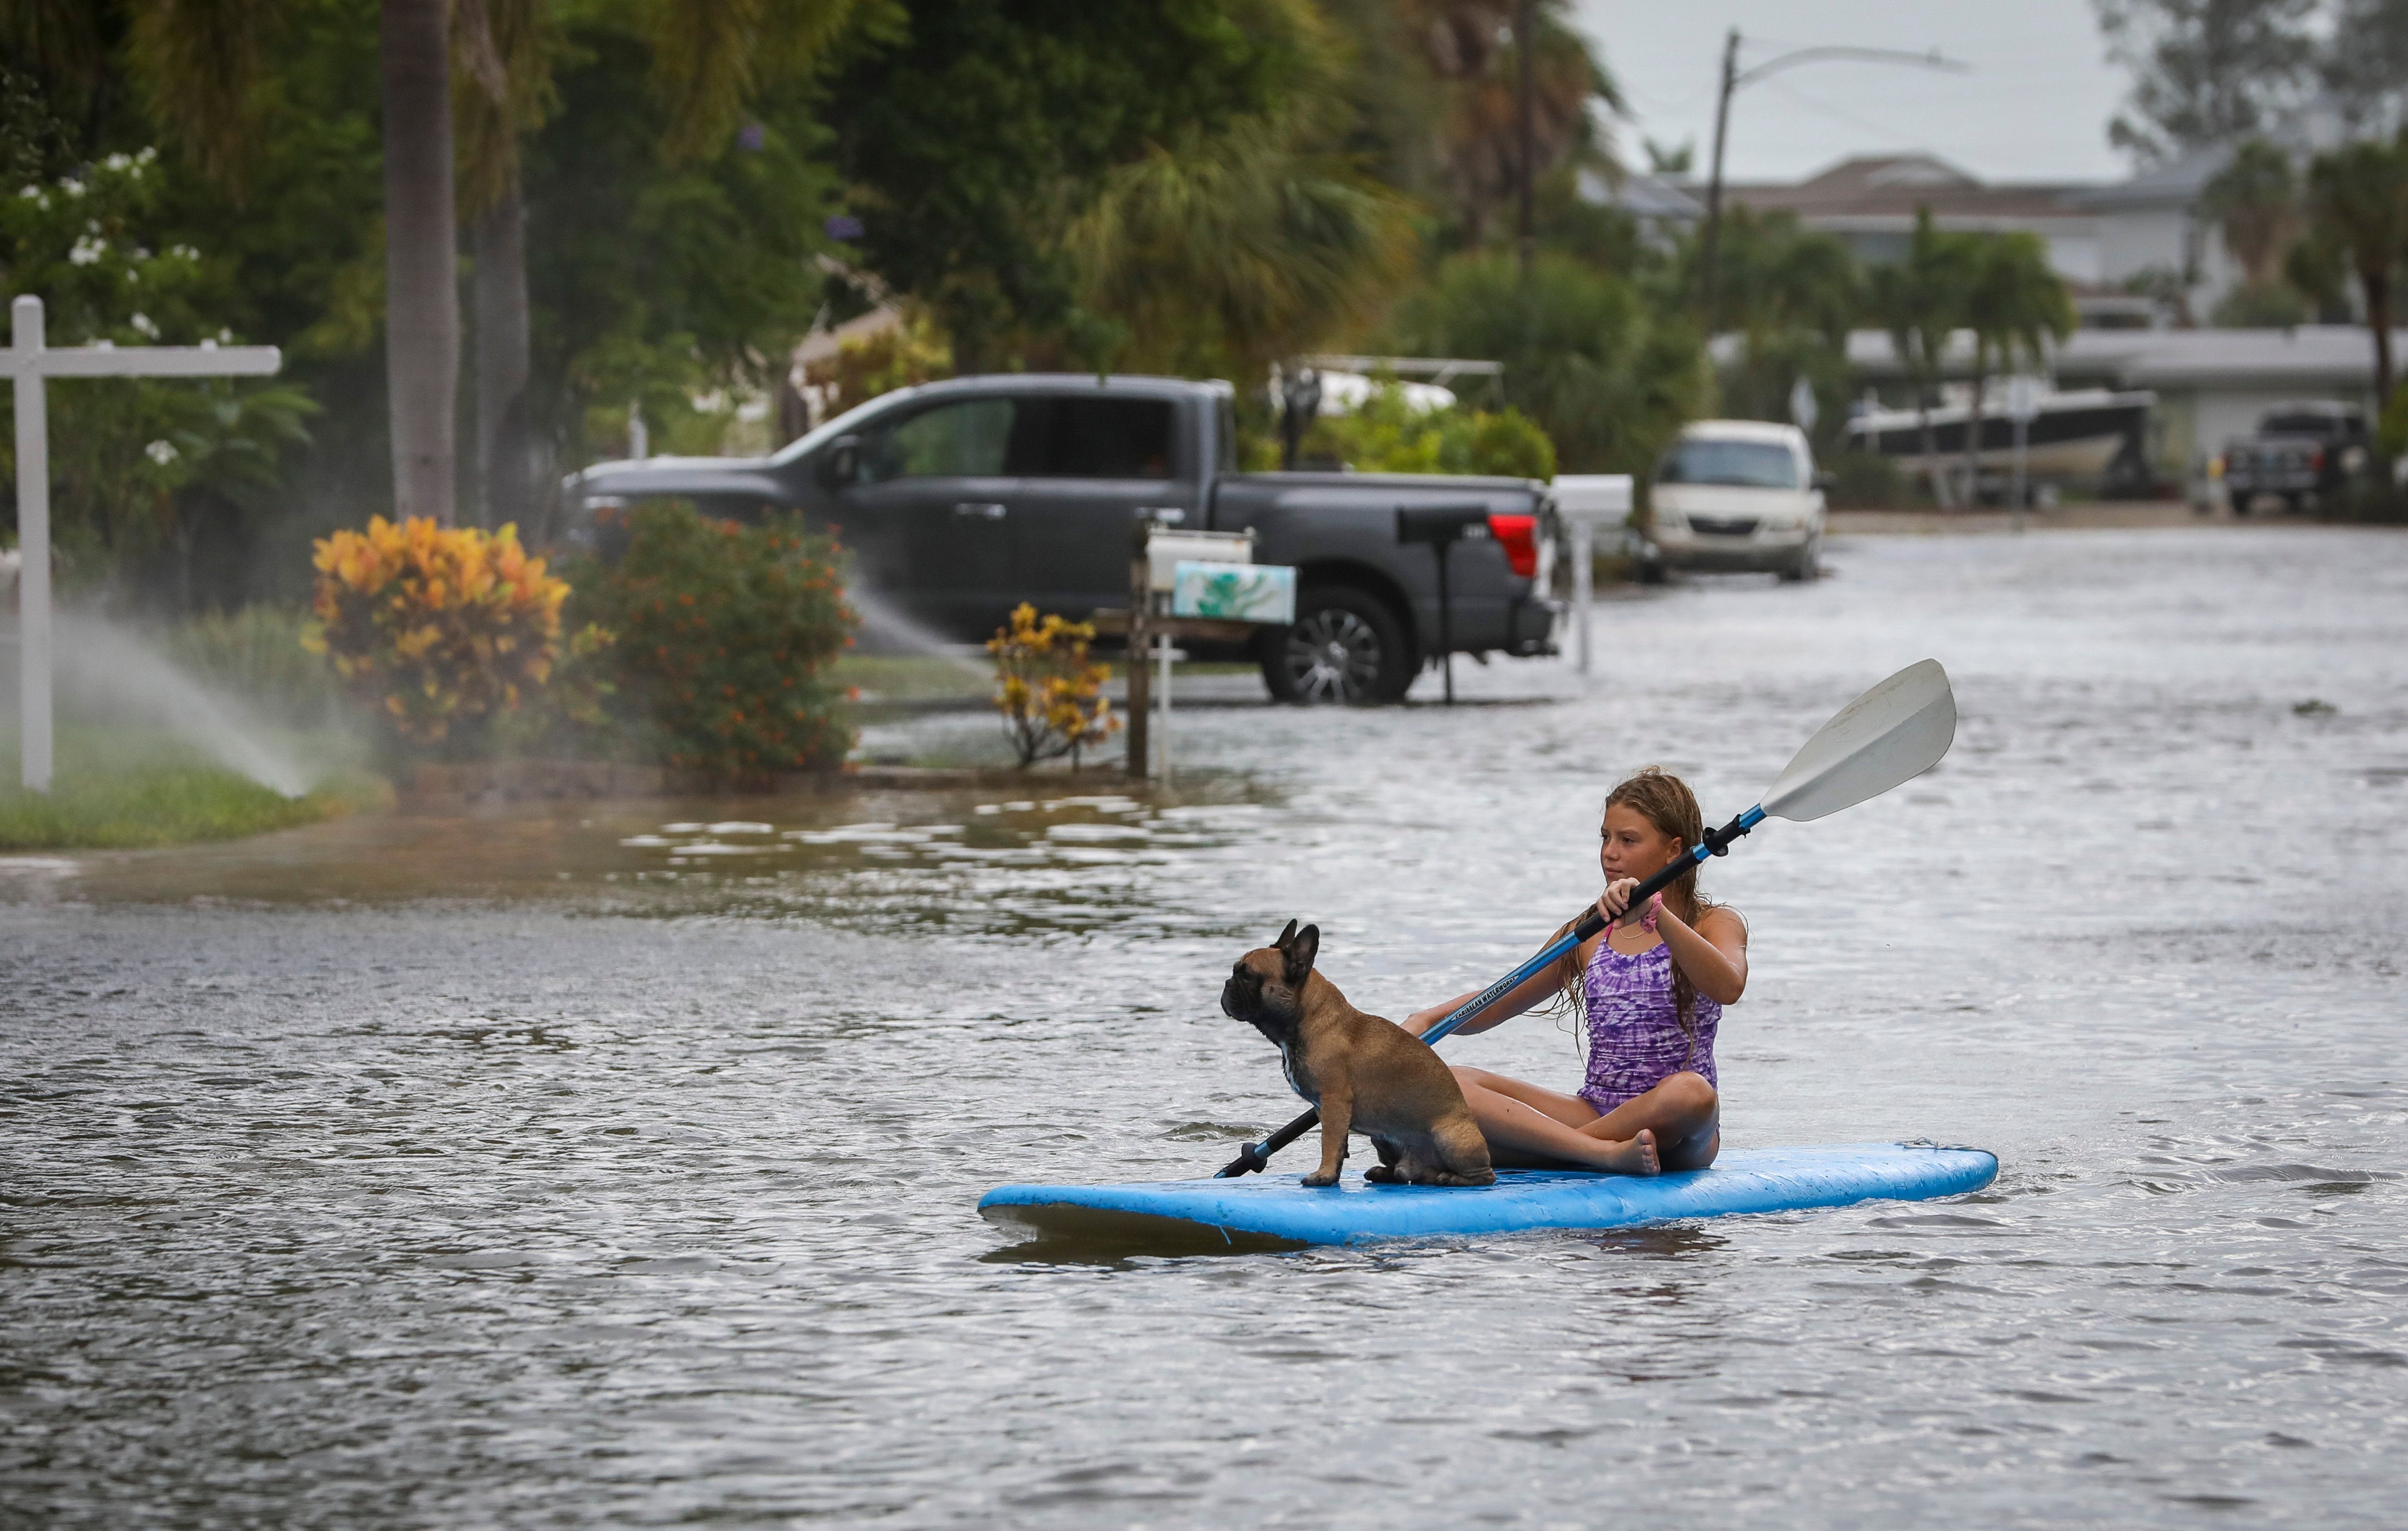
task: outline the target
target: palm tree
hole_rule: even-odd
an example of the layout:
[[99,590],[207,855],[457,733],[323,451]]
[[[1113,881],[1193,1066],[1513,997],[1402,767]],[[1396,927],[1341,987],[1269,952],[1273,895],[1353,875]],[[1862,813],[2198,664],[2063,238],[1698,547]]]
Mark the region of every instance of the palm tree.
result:
[[2240,145],[2229,163],[2202,187],[2197,210],[2217,224],[2225,248],[2242,267],[2246,283],[2259,287],[2273,281],[2282,258],[2300,230],[2299,181],[2288,153],[2264,138],[2253,138]]
[[534,507],[546,467],[543,439],[533,427],[527,397],[531,347],[525,249],[525,216],[519,152],[519,137],[539,125],[552,105],[549,38],[540,0],[459,0],[452,23],[457,64],[468,79],[455,105],[462,205],[469,214],[475,426],[472,512],[488,527],[522,520]]
[[[538,444],[525,399],[530,341],[517,139],[550,109],[552,50],[545,0],[380,0],[386,195],[388,386],[397,512],[456,520],[456,418],[460,350],[455,175],[466,191],[477,254],[478,475],[483,506],[505,516],[525,510],[539,475]],[[814,64],[856,8],[857,0],[722,0],[699,7],[672,0],[642,0],[611,12],[650,49],[653,91],[668,108],[664,154],[691,158],[723,143],[753,91]],[[251,110],[266,42],[285,22],[291,0],[134,0],[129,51],[165,125],[186,144],[205,171],[236,182],[251,146]],[[472,87],[459,94],[461,137],[454,154],[454,52]],[[60,0],[7,0],[30,13]]]
[[2394,373],[2391,336],[2390,274],[2408,249],[2408,132],[2393,142],[2359,142],[2316,157],[2308,177],[2310,215],[2316,234],[2344,251],[2358,280],[2373,340],[2375,398],[2378,411],[2391,399]]
[[1160,149],[1111,173],[1093,205],[1073,223],[1065,240],[1078,270],[1083,306],[1118,325],[1127,337],[1118,364],[1182,372],[1259,376],[1277,359],[1308,351],[1371,318],[1375,307],[1407,277],[1418,249],[1412,204],[1398,193],[1355,174],[1343,161],[1301,148],[1295,124],[1253,118],[1178,150]]
[[[459,0],[453,33],[462,68],[475,85],[461,100],[463,203],[471,215],[477,439],[476,479],[488,523],[521,518],[533,509],[547,477],[548,441],[536,428],[527,395],[531,321],[525,269],[525,215],[518,141],[547,120],[553,105],[552,68],[559,45],[543,0]],[[725,144],[756,93],[814,68],[856,11],[860,0],[719,0],[700,7],[673,0],[639,0],[617,18],[648,49],[651,91],[666,114],[661,152],[672,165],[705,158]]]
[[[455,410],[460,333],[457,303],[449,11],[447,0],[380,0],[380,32],[384,152],[388,400],[396,513],[455,520]],[[130,59],[158,116],[206,173],[237,185],[254,146],[252,104],[262,81],[266,46],[287,19],[288,0],[251,0],[245,4],[197,4],[188,0],[134,0],[129,35]]]
[[456,521],[456,406],[460,347],[448,0],[381,0],[380,42],[382,80],[387,295],[385,339],[396,514],[428,516],[446,526]]
[[1953,502],[1939,460],[1929,402],[1942,374],[1947,347],[1961,321],[1968,273],[1963,237],[1942,234],[1933,224],[1928,208],[1919,210],[1906,258],[1871,268],[1867,282],[1872,312],[1888,336],[1914,391],[1919,418],[1922,452],[1934,500],[1945,507]]
[[[1427,65],[1454,98],[1449,110],[1438,124],[1442,177],[1455,200],[1469,244],[1481,244],[1491,209],[1512,197],[1520,182],[1520,144],[1517,97],[1519,37],[1507,44],[1516,15],[1515,0],[1409,0],[1402,11],[1422,38]],[[1531,60],[1534,174],[1584,157],[1609,173],[1617,173],[1590,108],[1592,97],[1618,111],[1624,105],[1614,83],[1562,14],[1561,0],[1539,0]]]
[[[1802,229],[1792,213],[1762,214],[1742,206],[1727,216],[1721,236],[1716,308],[1710,332],[1741,335],[1744,344],[1730,403],[1760,413],[1786,399],[1794,376],[1810,375],[1816,381],[1836,380],[1844,369],[1846,333],[1864,309],[1863,276],[1848,245],[1830,234]],[[1693,242],[1684,253],[1693,262],[1699,253]],[[1691,290],[1696,283],[1685,276],[1681,290]]]
[[1966,482],[1969,503],[1978,488],[1978,458],[1986,379],[1992,360],[2010,369],[2020,360],[2044,366],[2048,342],[2072,333],[2076,318],[2063,281],[2048,264],[2045,244],[2036,234],[2017,233],[1970,236],[1965,251],[1968,283],[1963,292],[1963,317],[1974,339],[1972,397],[1966,440]]

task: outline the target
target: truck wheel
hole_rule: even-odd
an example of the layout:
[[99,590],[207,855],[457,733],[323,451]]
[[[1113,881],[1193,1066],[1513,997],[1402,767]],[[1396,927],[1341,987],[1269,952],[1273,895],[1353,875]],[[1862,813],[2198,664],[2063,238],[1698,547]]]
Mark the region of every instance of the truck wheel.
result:
[[1299,591],[1296,624],[1271,636],[1261,668],[1270,696],[1284,702],[1360,704],[1398,701],[1409,687],[1416,672],[1401,623],[1384,602],[1360,588],[1333,585]]

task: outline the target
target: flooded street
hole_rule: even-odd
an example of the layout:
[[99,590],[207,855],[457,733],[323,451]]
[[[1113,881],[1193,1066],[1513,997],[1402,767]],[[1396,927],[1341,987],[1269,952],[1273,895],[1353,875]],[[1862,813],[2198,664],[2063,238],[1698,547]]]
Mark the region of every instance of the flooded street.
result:
[[[2218,527],[1838,541],[1816,585],[1732,578],[1627,593],[1598,607],[1603,663],[1458,664],[1462,706],[1312,712],[1252,705],[1252,679],[1206,677],[1177,717],[1178,787],[1131,794],[1117,775],[1038,776],[1025,788],[612,805],[520,819],[353,819],[232,845],[0,864],[0,1524],[499,1524],[1603,1525],[1670,1516],[1714,1525],[2396,1524],[2408,1490],[2408,1085],[2400,946],[2408,902],[2408,538],[2350,529]],[[1207,1258],[1014,1248],[972,1209],[996,1182],[1197,1176],[1296,1111],[1268,1045],[1216,1009],[1227,963],[1296,916],[1322,926],[1321,969],[1363,1008],[1394,1017],[1495,978],[1596,893],[1595,818],[1621,773],[1655,761],[1686,775],[1715,822],[1750,804],[1814,727],[1873,680],[1927,655],[1949,667],[1963,717],[1954,753],[1928,778],[1825,822],[1766,825],[1705,876],[1751,923],[1753,982],[1723,1024],[1724,1134],[1733,1147],[1924,1137],[1996,1150],[1998,1183],[1971,1198],[1594,1233]],[[1445,1053],[1569,1088],[1580,1068],[1566,1024],[1534,1015]],[[992,715],[940,712],[876,726],[873,748],[962,758],[998,747]]]

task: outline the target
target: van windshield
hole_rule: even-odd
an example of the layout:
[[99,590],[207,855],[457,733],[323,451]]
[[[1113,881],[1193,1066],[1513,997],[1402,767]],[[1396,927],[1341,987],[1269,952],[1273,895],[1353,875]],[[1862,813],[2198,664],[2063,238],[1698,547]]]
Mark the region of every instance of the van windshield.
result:
[[1741,486],[1792,490],[1803,487],[1803,470],[1795,454],[1786,446],[1767,442],[1692,438],[1678,441],[1660,462],[1656,477],[1657,483]]

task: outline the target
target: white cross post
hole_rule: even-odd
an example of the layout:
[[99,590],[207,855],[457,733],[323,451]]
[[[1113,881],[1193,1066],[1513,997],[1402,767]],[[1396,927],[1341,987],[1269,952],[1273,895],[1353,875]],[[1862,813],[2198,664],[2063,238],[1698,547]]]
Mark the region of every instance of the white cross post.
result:
[[19,296],[12,302],[12,343],[4,354],[14,388],[20,555],[20,648],[22,782],[27,790],[48,792],[52,775],[52,664],[48,455],[45,380],[50,377],[194,377],[273,374],[280,368],[280,354],[276,347],[116,347],[107,344],[52,351],[46,347],[44,308],[39,296]]

